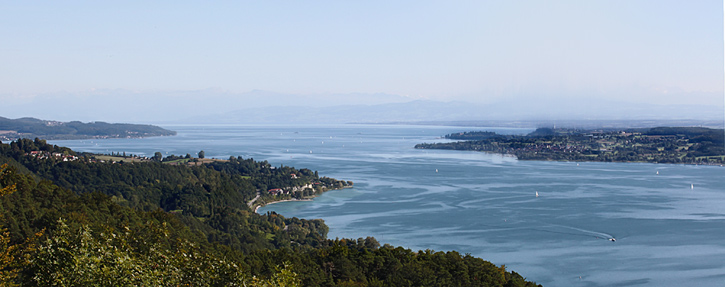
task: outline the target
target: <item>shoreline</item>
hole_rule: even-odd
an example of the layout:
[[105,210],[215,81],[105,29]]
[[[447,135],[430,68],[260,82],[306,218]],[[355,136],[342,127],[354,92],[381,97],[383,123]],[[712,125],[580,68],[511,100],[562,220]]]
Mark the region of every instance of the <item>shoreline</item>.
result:
[[289,199],[274,201],[266,203],[267,204],[259,205],[255,206],[254,211],[254,213],[258,213],[258,209],[264,206],[266,206],[272,204],[284,202],[299,201],[311,201],[314,199],[312,198],[306,198],[304,199]]
[[494,153],[506,156],[512,156],[521,161],[537,161],[560,162],[583,163],[640,163],[660,165],[683,165],[706,166],[715,166],[722,167],[725,165],[722,163],[674,163],[666,162],[644,161],[605,161],[597,160],[599,161],[585,160],[567,160],[563,159],[559,160],[555,159],[519,159],[516,155],[512,154],[508,154]]
[[556,159],[550,158],[540,159],[536,159],[526,158],[522,159],[514,153],[503,153],[490,151],[478,150],[452,149],[438,148],[415,148],[418,149],[447,150],[453,151],[470,152],[479,152],[508,157],[512,157],[520,161],[531,161],[554,162],[588,163],[641,163],[661,165],[683,165],[706,166],[711,166],[724,167],[725,163],[708,163],[680,162],[675,163],[669,162],[643,161],[622,161],[586,160],[578,160]]
[[298,201],[312,201],[318,196],[326,192],[334,190],[341,190],[355,187],[353,186],[345,186],[345,187],[326,190],[319,194],[315,195],[311,197],[300,199],[288,199],[273,201],[264,204],[256,205],[254,208],[254,213],[258,213],[259,208],[272,204],[283,202]]

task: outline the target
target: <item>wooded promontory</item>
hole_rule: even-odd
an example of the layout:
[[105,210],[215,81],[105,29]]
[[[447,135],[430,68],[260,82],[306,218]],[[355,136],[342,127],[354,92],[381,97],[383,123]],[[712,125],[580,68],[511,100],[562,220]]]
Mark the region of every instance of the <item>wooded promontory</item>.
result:
[[453,251],[412,250],[380,243],[373,237],[350,239],[327,239],[328,228],[321,219],[286,218],[273,212],[258,214],[253,211],[250,201],[302,198],[327,190],[352,186],[351,182],[322,177],[315,171],[271,164],[249,158],[231,157],[226,161],[177,156],[142,159],[133,156],[84,154],[37,139],[21,139],[7,143],[0,143],[0,286],[372,286],[538,286],[517,273],[479,258]]
[[176,135],[176,131],[171,131],[157,126],[149,125],[117,123],[95,122],[84,123],[77,121],[66,122],[42,120],[34,118],[27,118],[11,119],[0,117],[0,141],[8,141],[23,138],[38,138],[50,140],[78,139],[99,138],[136,138],[158,136],[171,136]]
[[539,128],[527,135],[502,135],[487,131],[452,133],[444,138],[464,141],[441,143],[425,143],[416,145],[415,148],[424,149],[444,149],[478,151],[512,155],[522,160],[587,161],[614,162],[636,162],[722,165],[725,161],[725,134],[723,130],[698,127],[658,127],[653,128],[594,130]]

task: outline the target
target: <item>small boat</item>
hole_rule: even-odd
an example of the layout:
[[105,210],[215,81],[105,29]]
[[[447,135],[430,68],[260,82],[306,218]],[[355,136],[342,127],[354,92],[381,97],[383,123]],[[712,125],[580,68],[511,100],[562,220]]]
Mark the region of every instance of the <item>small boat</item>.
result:
[[438,169],[435,169],[435,172],[438,173]]
[[659,171],[656,171],[656,174],[659,175]]
[[610,238],[609,241],[615,242],[617,240],[614,238]]

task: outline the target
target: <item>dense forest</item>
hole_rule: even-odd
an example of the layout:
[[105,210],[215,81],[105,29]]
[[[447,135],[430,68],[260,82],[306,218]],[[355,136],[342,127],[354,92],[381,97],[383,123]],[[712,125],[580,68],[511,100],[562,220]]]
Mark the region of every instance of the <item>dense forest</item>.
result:
[[[331,189],[347,187],[353,183],[318,176],[317,172],[284,166],[274,167],[267,162],[239,157],[199,164],[174,164],[164,160],[142,162],[98,160],[96,155],[77,153],[67,148],[50,145],[43,140],[20,139],[0,146],[0,270],[0,285],[37,285],[82,286],[90,285],[147,286],[176,286],[183,285],[206,286],[538,286],[516,273],[478,258],[454,252],[416,251],[380,244],[373,237],[354,239],[327,239],[327,227],[322,220],[287,218],[275,213],[256,214],[248,203],[255,199],[271,201],[286,197],[305,197]],[[278,193],[269,192],[277,189],[285,191]]]
[[426,149],[444,149],[480,151],[513,155],[522,160],[596,161],[611,162],[640,162],[663,163],[702,164],[720,165],[725,164],[725,134],[723,130],[697,127],[657,127],[620,130],[587,130],[540,128],[527,135],[500,135],[490,132],[465,132],[446,135],[448,139],[465,140],[451,143],[425,143],[416,145],[415,148]]
[[27,118],[11,119],[0,117],[0,140],[13,140],[21,138],[33,138],[37,137],[47,139],[73,139],[96,138],[132,138],[156,136],[167,136],[176,135],[176,132],[164,129],[160,127],[151,125],[110,123],[98,122],[83,123],[78,121],[64,122],[43,120],[32,118]]

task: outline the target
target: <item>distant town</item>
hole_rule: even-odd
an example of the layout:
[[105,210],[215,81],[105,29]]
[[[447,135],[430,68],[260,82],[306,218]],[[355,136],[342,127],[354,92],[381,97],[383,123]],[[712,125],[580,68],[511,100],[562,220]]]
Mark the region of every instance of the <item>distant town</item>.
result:
[[638,162],[722,165],[725,161],[725,135],[723,130],[697,127],[659,127],[651,128],[616,130],[589,130],[540,128],[526,136],[502,135],[485,131],[453,133],[444,138],[464,141],[445,143],[425,143],[416,145],[415,148],[424,149],[443,149],[481,151],[515,156],[521,160],[587,161],[614,162]]

